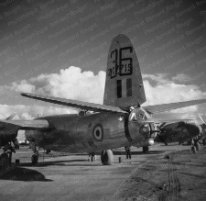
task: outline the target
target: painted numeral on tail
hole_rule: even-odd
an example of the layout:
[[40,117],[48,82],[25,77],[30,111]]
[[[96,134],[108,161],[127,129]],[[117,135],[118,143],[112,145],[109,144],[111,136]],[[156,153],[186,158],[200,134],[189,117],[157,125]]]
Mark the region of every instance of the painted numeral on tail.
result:
[[119,48],[121,49],[115,49],[112,51],[111,52],[110,56],[113,60],[112,61],[112,67],[108,69],[108,75],[111,79],[116,77],[117,75],[122,76],[131,75],[133,71],[133,62],[132,57],[124,57],[124,52],[126,55],[126,52],[132,53],[133,52],[133,48],[129,46],[130,47]]

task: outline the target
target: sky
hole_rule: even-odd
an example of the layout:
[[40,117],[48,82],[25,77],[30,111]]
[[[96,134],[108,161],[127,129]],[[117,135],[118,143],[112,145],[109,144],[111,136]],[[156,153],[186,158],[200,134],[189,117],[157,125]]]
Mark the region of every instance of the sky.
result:
[[[21,97],[19,93],[23,91],[74,99],[90,102],[103,103],[105,74],[108,52],[112,38],[121,33],[126,34],[132,42],[136,51],[143,77],[147,99],[147,104],[158,104],[202,98],[206,98],[206,38],[205,19],[195,1],[191,0],[112,0],[47,0],[43,1],[37,0],[0,0],[0,118],[5,118],[15,112],[19,118],[29,119],[43,115],[75,112],[71,109],[28,99]],[[206,114],[206,106],[196,106],[182,111],[196,111]]]

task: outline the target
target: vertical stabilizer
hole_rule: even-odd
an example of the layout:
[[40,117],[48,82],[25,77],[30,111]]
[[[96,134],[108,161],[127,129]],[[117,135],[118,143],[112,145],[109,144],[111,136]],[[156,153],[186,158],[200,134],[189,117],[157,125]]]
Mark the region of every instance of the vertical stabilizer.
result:
[[104,104],[109,105],[118,106],[122,108],[127,108],[131,106],[135,106],[140,105],[146,101],[145,93],[140,69],[135,50],[128,37],[122,34],[120,34],[113,39],[110,47],[109,52],[107,64],[106,78],[104,98]]

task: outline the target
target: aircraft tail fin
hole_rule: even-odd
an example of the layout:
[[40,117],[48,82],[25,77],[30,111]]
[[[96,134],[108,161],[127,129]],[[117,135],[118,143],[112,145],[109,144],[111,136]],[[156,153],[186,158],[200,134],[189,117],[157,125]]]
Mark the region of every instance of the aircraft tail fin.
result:
[[146,101],[145,93],[140,69],[137,57],[135,53],[135,50],[131,42],[127,36],[120,34],[113,39],[110,47],[108,57],[107,64],[106,79],[104,97],[104,104],[106,105],[117,106],[123,109],[127,109],[131,106],[139,106]]

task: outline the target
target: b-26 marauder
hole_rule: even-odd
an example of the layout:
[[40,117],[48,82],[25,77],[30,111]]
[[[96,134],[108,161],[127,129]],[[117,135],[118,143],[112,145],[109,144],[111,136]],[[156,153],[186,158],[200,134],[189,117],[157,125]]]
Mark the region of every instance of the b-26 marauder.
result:
[[[104,99],[103,105],[74,100],[46,96],[26,93],[22,93],[22,96],[60,105],[78,108],[83,111],[79,114],[58,115],[42,117],[32,120],[1,120],[0,124],[16,133],[20,129],[26,129],[25,134],[33,148],[36,157],[32,157],[34,162],[38,162],[38,152],[36,147],[41,147],[48,151],[52,150],[72,153],[83,152],[101,154],[101,158],[102,164],[107,165],[112,163],[113,155],[111,150],[116,148],[132,146],[141,147],[146,147],[153,144],[154,140],[154,133],[157,131],[153,120],[150,115],[192,105],[205,103],[206,99],[196,100],[166,104],[156,105],[140,107],[146,100],[142,77],[139,65],[134,48],[129,39],[125,35],[121,34],[113,38],[109,51],[107,65]],[[86,111],[91,111],[94,113],[89,113]]]

